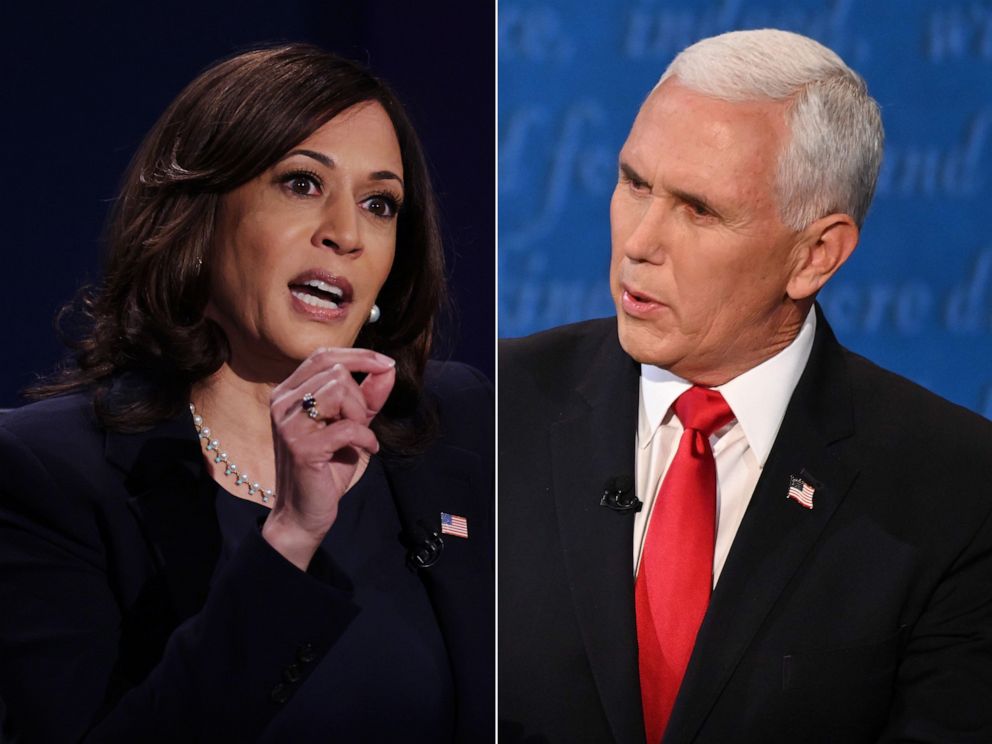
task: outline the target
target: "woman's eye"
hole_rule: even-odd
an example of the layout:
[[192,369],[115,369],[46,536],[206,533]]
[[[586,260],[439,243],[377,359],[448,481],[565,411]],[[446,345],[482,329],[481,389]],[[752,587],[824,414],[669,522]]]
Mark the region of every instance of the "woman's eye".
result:
[[318,195],[321,190],[321,185],[319,180],[313,174],[305,173],[293,173],[286,176],[283,181],[284,185],[294,194],[302,196],[309,196]]
[[376,216],[386,218],[392,218],[398,213],[399,207],[398,201],[392,197],[387,195],[374,195],[361,202],[362,207]]

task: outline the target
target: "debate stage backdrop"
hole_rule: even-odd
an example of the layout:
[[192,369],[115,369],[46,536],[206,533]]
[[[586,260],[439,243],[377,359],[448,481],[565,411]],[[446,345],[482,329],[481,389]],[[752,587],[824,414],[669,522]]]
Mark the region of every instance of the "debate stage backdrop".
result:
[[103,249],[100,239],[104,219],[128,161],[147,130],[184,85],[209,63],[254,45],[286,41],[309,41],[363,62],[391,84],[408,111],[426,148],[439,198],[453,289],[454,320],[446,325],[444,355],[474,364],[491,376],[494,368],[495,275],[495,4],[437,0],[427,3],[385,0],[365,4],[356,0],[234,0],[130,2],[121,0],[35,2],[0,1],[3,83],[0,89],[0,126],[3,132],[0,291],[2,362],[0,366],[0,409],[19,404],[18,391],[50,369],[63,352],[51,325],[57,309],[85,282],[99,281]]
[[616,158],[641,101],[676,53],[698,39],[736,29],[775,27],[807,34],[836,51],[863,76],[881,106],[888,141],[876,197],[856,252],[820,296],[821,303],[841,343],[959,403],[992,418],[992,37],[992,0],[700,0],[675,2],[659,0],[500,0],[498,17],[499,127],[499,333],[513,337],[560,324],[614,313],[607,280],[610,249],[608,207],[616,176]]

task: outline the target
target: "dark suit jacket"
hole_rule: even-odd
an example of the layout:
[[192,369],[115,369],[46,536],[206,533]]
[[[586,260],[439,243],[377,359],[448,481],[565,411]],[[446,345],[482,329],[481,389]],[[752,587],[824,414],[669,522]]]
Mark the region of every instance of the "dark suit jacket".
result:
[[[217,577],[211,577],[221,546],[211,482],[188,413],[140,434],[107,433],[95,423],[87,396],[73,395],[27,406],[0,418],[0,694],[20,742],[89,741],[255,741],[357,614],[345,579],[321,550],[306,574],[294,568],[256,533],[243,541]],[[442,510],[468,517],[470,540],[446,538],[438,563],[420,572],[445,640],[456,690],[456,740],[467,742],[492,740],[494,725],[494,607],[492,522],[493,420],[491,388],[479,374],[460,364],[431,364],[426,387],[439,406],[440,434],[427,453],[411,462],[384,460],[402,524],[413,527],[423,518],[437,524]]]
[[[760,742],[992,742],[992,424],[841,348],[821,315],[809,363],[794,393],[711,600],[665,736],[664,744]],[[638,675],[632,565],[632,516],[598,506],[605,479],[620,474],[633,475],[639,368],[618,346],[615,319],[585,322],[506,343],[500,350],[499,457],[499,704],[501,741],[644,743]],[[801,475],[816,487],[812,511],[786,498],[790,474]]]

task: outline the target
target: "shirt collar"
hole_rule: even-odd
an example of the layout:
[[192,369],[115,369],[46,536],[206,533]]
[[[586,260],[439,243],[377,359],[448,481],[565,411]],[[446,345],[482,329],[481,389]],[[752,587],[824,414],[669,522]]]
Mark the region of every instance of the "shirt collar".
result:
[[[796,338],[783,350],[760,364],[715,389],[721,392],[743,430],[749,446],[762,468],[770,452],[790,399],[809,358],[816,326],[815,310],[810,309]],[[691,388],[691,383],[662,368],[642,364],[640,381],[642,413],[639,440],[642,444],[648,442],[679,395]]]

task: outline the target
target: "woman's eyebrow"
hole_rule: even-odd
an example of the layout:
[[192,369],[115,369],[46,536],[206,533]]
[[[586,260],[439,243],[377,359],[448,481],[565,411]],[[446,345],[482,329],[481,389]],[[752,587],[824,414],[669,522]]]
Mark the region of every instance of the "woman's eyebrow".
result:
[[298,149],[290,152],[282,159],[284,160],[295,155],[301,155],[312,158],[325,166],[329,168],[335,167],[334,160],[328,156],[316,151],[305,149]]
[[[283,160],[295,155],[302,155],[313,159],[325,166],[329,168],[335,168],[335,161],[330,157],[320,152],[307,149],[297,149],[287,153]],[[394,172],[387,170],[373,171],[369,177],[373,180],[396,180],[402,187],[404,184],[402,178]]]
[[375,171],[370,174],[370,178],[373,180],[396,180],[402,188],[403,184],[404,186],[402,178],[393,172],[386,170]]

